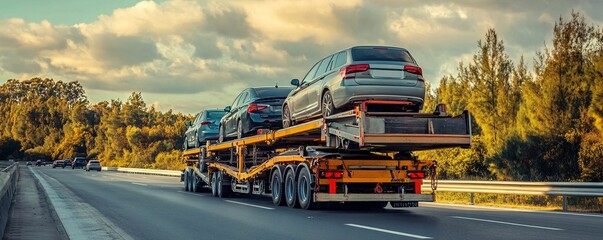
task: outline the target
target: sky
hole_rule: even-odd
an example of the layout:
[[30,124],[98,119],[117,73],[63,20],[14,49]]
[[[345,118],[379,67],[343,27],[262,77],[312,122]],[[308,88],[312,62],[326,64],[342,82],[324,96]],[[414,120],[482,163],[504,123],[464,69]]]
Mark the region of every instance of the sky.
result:
[[477,42],[483,38],[488,29],[493,28],[504,43],[506,52],[516,64],[522,54],[529,65],[536,54],[552,41],[552,29],[559,16],[568,19],[572,11],[581,12],[589,23],[599,27],[603,21],[603,1],[537,0],[475,0],[457,1],[453,0],[413,1],[406,0],[340,1],[314,0],[270,0],[190,1],[175,0],[153,1],[119,0],[0,0],[0,85],[10,79],[49,78],[65,81],[80,81],[91,103],[113,99],[127,100],[132,92],[141,92],[146,103],[160,110],[192,114],[206,108],[222,108],[230,104],[239,92],[248,87],[259,86],[288,85],[292,78],[301,78],[319,59],[346,48],[358,45],[383,45],[407,48],[421,67],[428,82],[436,85],[443,76],[457,74],[457,67],[460,61],[468,63],[477,50]]

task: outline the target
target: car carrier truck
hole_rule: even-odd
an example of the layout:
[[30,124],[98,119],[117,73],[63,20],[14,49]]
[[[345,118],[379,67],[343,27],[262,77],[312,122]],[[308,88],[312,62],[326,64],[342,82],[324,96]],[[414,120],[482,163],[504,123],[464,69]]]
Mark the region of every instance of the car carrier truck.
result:
[[184,151],[181,159],[188,165],[181,177],[186,191],[197,192],[210,187],[213,196],[225,198],[236,192],[240,195],[253,194],[259,195],[270,194],[274,205],[315,209],[330,203],[341,203],[366,207],[381,208],[390,203],[392,207],[417,207],[419,202],[434,202],[434,193],[424,194],[421,188],[424,179],[430,179],[432,191],[436,188],[436,162],[415,157],[412,151],[456,147],[469,148],[471,144],[471,115],[466,111],[457,116],[446,116],[445,105],[438,105],[433,113],[412,113],[400,111],[412,103],[401,101],[365,101],[358,104],[351,110],[279,130],[259,130],[257,135],[218,143],[208,141],[205,146]]

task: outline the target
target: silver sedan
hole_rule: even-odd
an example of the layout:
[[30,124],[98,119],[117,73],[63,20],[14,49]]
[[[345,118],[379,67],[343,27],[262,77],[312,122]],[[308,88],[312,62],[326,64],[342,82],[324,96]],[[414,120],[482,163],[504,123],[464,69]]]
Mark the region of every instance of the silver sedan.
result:
[[357,46],[333,54],[317,62],[300,82],[297,78],[290,81],[296,88],[288,96],[283,105],[283,127],[291,126],[296,123],[309,120],[323,116],[327,116],[343,110],[352,109],[353,103],[368,100],[383,100],[406,101],[408,106],[400,111],[418,112],[423,106],[425,91],[425,85],[422,70],[408,51],[403,48],[378,46]]

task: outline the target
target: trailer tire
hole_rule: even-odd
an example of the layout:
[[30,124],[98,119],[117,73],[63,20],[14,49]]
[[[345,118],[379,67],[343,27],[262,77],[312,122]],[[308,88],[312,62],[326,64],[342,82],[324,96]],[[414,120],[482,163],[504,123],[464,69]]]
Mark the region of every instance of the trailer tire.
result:
[[299,208],[300,206],[298,199],[297,192],[297,187],[298,189],[295,179],[295,172],[293,168],[291,167],[287,167],[287,170],[285,176],[285,199],[288,207],[295,208]]
[[319,204],[314,201],[314,189],[313,184],[314,179],[308,168],[304,165],[302,165],[300,170],[297,182],[298,186],[298,190],[297,193],[299,201],[300,207],[304,209],[309,210],[317,209]]
[[231,190],[230,186],[225,185],[225,182],[229,182],[224,175],[223,172],[219,171],[217,177],[217,194],[219,198],[226,198],[230,196]]
[[195,173],[193,171],[193,190],[191,191],[196,192],[201,192],[205,184],[201,178]]
[[184,173],[184,180],[183,178],[184,182],[183,180],[184,184],[184,189],[185,191],[189,191],[189,186],[188,182],[189,176],[188,178],[189,172],[187,168]]
[[212,194],[215,198],[216,197],[218,196],[217,191],[218,193],[217,186],[217,172],[213,172],[211,178],[211,184]]
[[283,192],[284,194],[284,187],[282,173],[282,167],[278,167],[274,168],[272,173],[271,176],[271,183],[270,181],[272,200],[274,205],[277,206],[284,206],[286,203],[284,199]]

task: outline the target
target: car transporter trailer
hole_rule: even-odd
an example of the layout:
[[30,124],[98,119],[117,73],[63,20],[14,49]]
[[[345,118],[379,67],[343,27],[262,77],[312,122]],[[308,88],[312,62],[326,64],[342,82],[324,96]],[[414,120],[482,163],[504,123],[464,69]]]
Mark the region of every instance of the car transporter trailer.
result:
[[[278,130],[259,130],[257,135],[220,143],[209,142],[204,146],[182,152],[182,160],[188,165],[181,177],[185,190],[197,192],[206,186],[210,187],[213,195],[224,198],[234,193],[263,195],[270,194],[275,205],[285,205],[307,209],[316,209],[328,203],[341,203],[368,208],[381,208],[390,203],[392,207],[417,207],[419,202],[433,202],[436,185],[436,162],[428,160],[418,160],[411,151],[456,147],[469,148],[471,144],[471,115],[466,111],[457,116],[446,116],[445,105],[437,105],[435,113],[416,113],[400,112],[410,103],[403,101],[368,101],[360,102],[352,110]],[[424,195],[420,188],[426,176],[430,176],[432,192]]]

